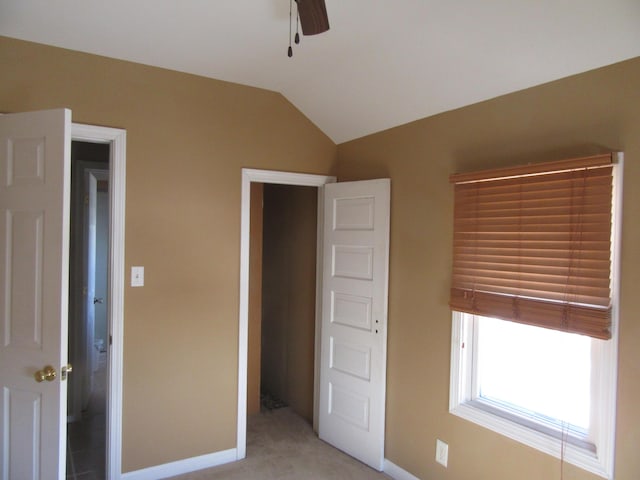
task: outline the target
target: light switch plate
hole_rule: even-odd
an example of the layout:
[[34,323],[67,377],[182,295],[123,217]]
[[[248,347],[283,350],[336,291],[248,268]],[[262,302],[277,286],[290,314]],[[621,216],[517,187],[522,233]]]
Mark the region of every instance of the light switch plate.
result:
[[144,266],[131,266],[131,287],[140,287],[144,286]]
[[437,438],[436,447],[436,462],[446,467],[448,463],[448,444],[438,439]]

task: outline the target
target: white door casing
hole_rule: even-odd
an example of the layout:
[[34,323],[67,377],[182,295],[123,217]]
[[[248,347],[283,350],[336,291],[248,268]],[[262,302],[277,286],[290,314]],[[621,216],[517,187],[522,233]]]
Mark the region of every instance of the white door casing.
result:
[[377,470],[383,470],[385,419],[387,303],[390,211],[390,179],[375,180],[329,184],[324,187],[324,212],[323,265],[319,429],[320,438]]
[[[0,436],[1,480],[64,478],[66,430],[67,382],[62,380],[61,368],[67,364],[67,330],[70,170],[71,114],[68,109],[0,116],[0,272],[2,279],[0,290],[0,365],[2,432]],[[58,373],[52,381],[35,382],[34,373],[50,364]]]

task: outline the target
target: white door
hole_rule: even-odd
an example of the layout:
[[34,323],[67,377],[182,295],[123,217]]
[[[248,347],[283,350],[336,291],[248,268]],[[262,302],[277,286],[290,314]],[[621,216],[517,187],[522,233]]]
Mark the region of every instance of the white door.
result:
[[[71,113],[68,109],[0,116],[0,383],[2,387],[0,398],[1,429],[0,436],[0,476],[1,480],[63,479],[65,470],[66,420],[66,385],[61,369],[67,362],[67,334],[69,207],[71,124]],[[36,381],[37,372],[41,372],[40,382]],[[45,366],[50,366],[55,372],[55,376]]]
[[96,293],[95,289],[96,269],[96,246],[97,218],[96,214],[97,204],[97,178],[89,171],[85,171],[85,205],[84,246],[86,250],[84,260],[84,289],[86,289],[84,310],[86,314],[85,319],[85,338],[81,339],[84,347],[85,370],[83,377],[83,384],[82,409],[87,408],[90,395],[93,388],[93,373],[96,366],[96,358],[94,345],[95,329],[95,305]]
[[390,199],[390,179],[327,184],[324,188],[324,217],[322,315],[319,427],[319,437],[375,469],[383,470],[384,445],[388,268]]

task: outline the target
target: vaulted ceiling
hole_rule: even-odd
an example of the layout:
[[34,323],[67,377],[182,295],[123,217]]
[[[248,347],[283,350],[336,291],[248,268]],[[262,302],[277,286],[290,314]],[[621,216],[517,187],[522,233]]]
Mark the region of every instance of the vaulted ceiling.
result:
[[0,35],[7,36],[152,65],[280,92],[337,144],[411,121],[640,55],[640,0],[326,0],[331,30],[318,36],[303,37],[290,59],[286,55],[289,39],[289,0],[113,0],[101,2],[90,0],[0,0]]

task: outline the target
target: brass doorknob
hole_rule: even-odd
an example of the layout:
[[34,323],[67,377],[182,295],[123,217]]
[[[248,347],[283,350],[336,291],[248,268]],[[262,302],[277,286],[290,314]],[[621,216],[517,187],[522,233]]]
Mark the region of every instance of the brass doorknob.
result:
[[46,365],[43,370],[37,371],[34,375],[36,381],[40,383],[46,380],[50,382],[54,380],[57,374],[55,368],[49,365]]

